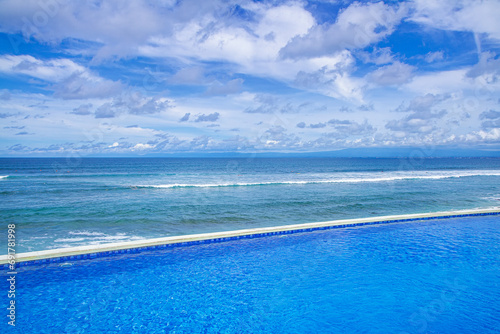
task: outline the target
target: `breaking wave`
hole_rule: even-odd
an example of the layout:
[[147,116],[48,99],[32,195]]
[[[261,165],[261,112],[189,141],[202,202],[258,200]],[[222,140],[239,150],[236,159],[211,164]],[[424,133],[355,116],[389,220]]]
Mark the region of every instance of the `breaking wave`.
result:
[[368,176],[360,177],[349,177],[328,179],[308,180],[281,180],[262,182],[235,182],[217,183],[195,184],[182,184],[178,183],[172,184],[148,185],[138,185],[133,187],[142,188],[200,188],[223,187],[265,186],[268,185],[296,185],[313,184],[336,183],[349,183],[380,182],[385,182],[409,180],[434,180],[452,178],[470,177],[477,176],[500,176],[500,171],[471,171],[469,172],[446,172],[419,174],[403,174],[384,176],[375,176],[372,174]]

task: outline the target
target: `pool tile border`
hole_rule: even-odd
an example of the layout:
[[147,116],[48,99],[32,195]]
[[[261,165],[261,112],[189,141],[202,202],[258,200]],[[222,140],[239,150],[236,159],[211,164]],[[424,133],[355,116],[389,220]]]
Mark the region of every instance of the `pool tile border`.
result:
[[[217,243],[236,240],[258,238],[270,236],[301,233],[340,228],[382,224],[404,223],[436,219],[482,216],[500,215],[500,209],[488,209],[484,210],[475,210],[429,213],[354,219],[279,226],[211,233],[178,236],[126,242],[103,244],[95,246],[74,247],[16,254],[16,267],[53,263],[59,263],[69,261],[100,258],[122,254],[132,254],[147,251],[206,244]],[[8,269],[8,256],[3,254],[0,258],[0,268]]]

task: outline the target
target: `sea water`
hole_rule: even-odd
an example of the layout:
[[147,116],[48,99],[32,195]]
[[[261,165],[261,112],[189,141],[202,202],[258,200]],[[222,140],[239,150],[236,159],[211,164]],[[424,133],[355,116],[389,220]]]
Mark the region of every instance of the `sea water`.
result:
[[[76,159],[52,158],[0,158],[0,209],[4,231],[9,224],[16,224],[17,252],[22,252],[160,237],[342,219],[441,211],[498,207],[500,203],[500,158],[383,159],[367,158],[247,158],[80,158]],[[0,254],[7,254],[7,238],[0,238]]]

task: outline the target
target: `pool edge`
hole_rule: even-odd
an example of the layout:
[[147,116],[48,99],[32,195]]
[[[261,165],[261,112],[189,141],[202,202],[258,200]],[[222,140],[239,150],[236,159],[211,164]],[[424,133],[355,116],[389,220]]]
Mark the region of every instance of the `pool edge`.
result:
[[[182,246],[217,242],[274,235],[295,233],[346,227],[380,224],[403,223],[432,219],[493,215],[500,215],[500,208],[489,209],[437,212],[415,214],[397,215],[339,220],[258,228],[209,233],[167,237],[115,243],[109,243],[97,245],[65,248],[23,253],[15,254],[16,267],[31,264],[58,262],[69,260],[102,257],[107,255],[136,252],[143,250],[158,249],[176,246]],[[0,255],[0,267],[7,268],[9,260],[8,255]]]

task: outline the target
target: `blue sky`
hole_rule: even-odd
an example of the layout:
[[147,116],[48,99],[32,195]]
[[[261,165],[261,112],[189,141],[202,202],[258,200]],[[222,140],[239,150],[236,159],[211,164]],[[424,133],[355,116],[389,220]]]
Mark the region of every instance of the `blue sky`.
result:
[[133,155],[192,152],[310,152],[357,148],[435,147],[500,150],[500,19],[500,1],[441,1],[425,0],[403,1],[217,1],[136,0],[132,1],[0,0],[0,156]]

